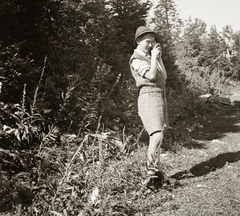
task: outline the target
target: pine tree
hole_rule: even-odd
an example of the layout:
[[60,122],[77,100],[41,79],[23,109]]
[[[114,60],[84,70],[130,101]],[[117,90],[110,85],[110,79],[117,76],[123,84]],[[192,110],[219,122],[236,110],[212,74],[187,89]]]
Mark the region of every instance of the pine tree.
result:
[[149,17],[147,22],[149,26],[153,28],[158,35],[157,40],[161,44],[163,52],[163,61],[165,65],[166,69],[168,73],[168,82],[167,82],[169,86],[174,87],[178,81],[177,80],[179,76],[177,70],[175,63],[176,58],[175,51],[175,41],[177,41],[181,32],[182,21],[179,17],[173,0],[159,0],[153,8],[152,12]]

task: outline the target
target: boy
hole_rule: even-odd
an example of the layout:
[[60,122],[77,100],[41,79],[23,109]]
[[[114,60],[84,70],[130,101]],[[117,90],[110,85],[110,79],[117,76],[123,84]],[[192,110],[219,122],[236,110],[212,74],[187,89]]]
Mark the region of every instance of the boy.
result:
[[159,43],[155,42],[156,33],[144,26],[140,26],[136,31],[135,35],[134,44],[136,47],[129,61],[131,72],[136,82],[136,86],[139,88],[138,107],[138,113],[146,130],[149,135],[149,144],[147,152],[147,172],[148,176],[159,176],[160,172],[162,180],[164,180],[160,164],[160,149],[163,139],[163,132],[166,127],[168,127],[168,120],[167,109],[166,92],[165,87],[167,75],[162,59],[162,51]]

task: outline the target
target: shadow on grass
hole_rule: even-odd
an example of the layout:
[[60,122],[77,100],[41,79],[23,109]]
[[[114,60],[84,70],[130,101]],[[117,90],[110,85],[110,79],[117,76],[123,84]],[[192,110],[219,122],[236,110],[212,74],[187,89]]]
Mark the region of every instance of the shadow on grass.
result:
[[231,152],[220,154],[215,157],[208,160],[204,162],[202,162],[192,167],[191,169],[179,172],[171,176],[171,178],[174,178],[178,180],[189,178],[192,178],[202,176],[214,171],[217,169],[224,167],[227,162],[229,163],[233,163],[239,161],[240,159],[240,151],[236,151],[238,152]]
[[206,149],[207,147],[206,148],[206,143],[201,143],[197,141],[191,141],[193,142],[189,142],[189,143],[184,145],[184,147],[188,148],[189,149]]
[[204,127],[202,129],[198,129],[191,133],[192,138],[199,140],[208,140],[218,139],[224,137],[226,133],[233,132],[233,133],[240,132],[240,112],[238,107],[227,105],[228,106],[223,106],[222,105],[221,110],[215,113],[211,113],[206,117],[208,118],[201,118],[200,117],[199,122]]

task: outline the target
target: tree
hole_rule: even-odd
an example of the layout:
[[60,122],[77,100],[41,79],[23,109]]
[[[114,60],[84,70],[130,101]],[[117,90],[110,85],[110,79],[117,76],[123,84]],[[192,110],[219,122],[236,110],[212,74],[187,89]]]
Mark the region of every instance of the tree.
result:
[[[118,119],[119,123],[115,125],[124,125],[129,124],[130,112],[127,110],[132,102],[132,92],[128,89],[135,89],[129,67],[129,59],[134,47],[133,43],[135,31],[139,25],[145,25],[145,19],[149,6],[149,1],[143,3],[137,0],[109,0],[105,6],[105,12],[101,19],[101,25],[103,33],[98,46],[98,52],[104,63],[111,67],[111,71],[105,79],[105,92],[108,92],[108,97],[101,103],[101,107],[104,112],[102,113],[105,126],[109,126],[113,119]],[[134,124],[132,121],[130,124]]]
[[240,79],[240,31],[239,31],[235,33],[234,36],[234,52],[235,56],[234,57],[234,61],[236,61],[236,75],[239,81]]
[[175,45],[175,41],[179,40],[179,36],[181,31],[182,22],[179,18],[176,10],[175,5],[173,0],[159,0],[156,5],[153,9],[152,16],[148,20],[148,25],[153,27],[158,36],[157,37],[158,42],[161,44],[163,52],[163,61],[168,72],[168,85],[172,87],[176,86],[176,83],[178,83],[178,71],[175,63],[176,57],[174,45]]
[[122,73],[124,76],[131,73],[129,73],[128,59],[134,48],[133,44],[134,34],[138,26],[145,24],[145,19],[150,5],[149,1],[142,3],[137,0],[109,0],[107,6],[106,13],[110,15],[103,20],[104,34],[100,46],[100,55],[104,60],[108,64],[112,66],[113,71],[116,71],[116,73]]
[[15,102],[20,100],[24,83],[27,84],[27,94],[28,98],[33,96],[36,85],[38,83],[41,73],[41,65],[42,67],[45,56],[49,54],[49,50],[51,50],[51,41],[56,40],[56,34],[53,23],[57,16],[61,5],[58,1],[41,0],[36,2],[27,0],[18,1],[14,0],[8,1],[4,0],[0,2],[0,23],[1,35],[0,33],[1,49],[1,77],[3,84],[3,92],[2,97],[4,102]]
[[186,24],[184,31],[183,39],[186,47],[187,49],[187,55],[191,56],[192,57],[200,56],[202,53],[204,40],[206,32],[206,23],[203,21],[197,18],[193,21],[192,20],[190,17]]
[[204,55],[205,65],[209,65],[213,66],[213,61],[220,55],[221,51],[220,52],[221,46],[220,47],[221,40],[220,33],[217,31],[216,26],[211,26],[211,27],[208,34],[207,35],[206,39],[205,39],[203,51]]
[[179,37],[180,33],[181,33],[182,21],[179,17],[176,8],[176,6],[173,0],[159,0],[153,9],[153,15],[150,14],[150,17],[148,21],[148,24],[158,31],[161,36],[167,37],[172,40],[174,40]]

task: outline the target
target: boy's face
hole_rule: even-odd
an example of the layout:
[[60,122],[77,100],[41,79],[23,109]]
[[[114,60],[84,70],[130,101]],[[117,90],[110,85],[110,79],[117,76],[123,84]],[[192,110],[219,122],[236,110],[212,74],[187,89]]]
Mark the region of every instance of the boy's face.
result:
[[153,34],[145,34],[141,36],[137,39],[136,43],[137,41],[137,48],[141,50],[146,53],[149,53],[151,50],[155,45],[156,44],[155,37]]

